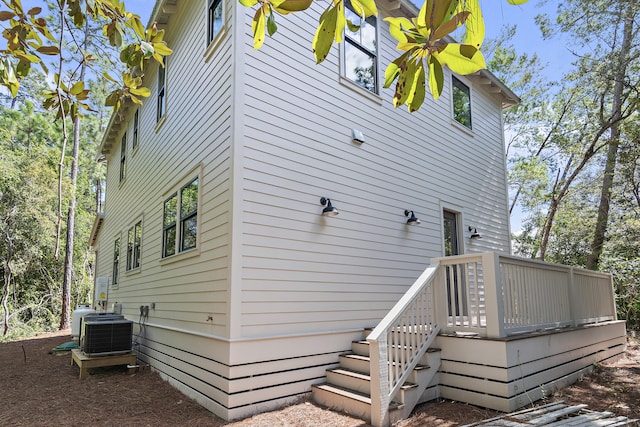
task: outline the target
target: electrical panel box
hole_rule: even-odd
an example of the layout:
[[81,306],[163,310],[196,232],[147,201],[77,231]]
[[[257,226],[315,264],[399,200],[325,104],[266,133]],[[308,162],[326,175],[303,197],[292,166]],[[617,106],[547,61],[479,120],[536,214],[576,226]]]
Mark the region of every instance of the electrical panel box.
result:
[[95,300],[99,302],[103,302],[107,301],[108,293],[108,284],[109,282],[108,277],[97,277],[95,283]]

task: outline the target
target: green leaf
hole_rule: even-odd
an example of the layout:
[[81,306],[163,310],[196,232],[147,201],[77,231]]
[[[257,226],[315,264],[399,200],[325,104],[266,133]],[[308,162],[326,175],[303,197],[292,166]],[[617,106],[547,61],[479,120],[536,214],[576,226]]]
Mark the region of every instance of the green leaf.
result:
[[267,29],[269,36],[273,36],[277,31],[277,26],[275,22],[274,13],[270,13],[267,19]]
[[529,0],[507,0],[508,3],[514,5],[521,5],[527,2]]
[[429,88],[432,95],[434,99],[438,99],[442,92],[444,85],[444,75],[442,67],[437,58],[432,55],[431,54],[428,61],[429,71]]
[[78,81],[72,86],[69,92],[73,95],[77,95],[83,91],[84,89],[84,82],[82,81]]
[[317,63],[320,63],[326,59],[333,43],[336,28],[337,8],[335,7],[329,6],[321,16],[317,27],[312,46],[315,58]]
[[446,13],[451,9],[452,4],[457,5],[457,1],[453,2],[453,0],[426,0],[422,5],[418,17],[418,21],[419,25],[432,29],[437,28],[444,22],[450,20]]

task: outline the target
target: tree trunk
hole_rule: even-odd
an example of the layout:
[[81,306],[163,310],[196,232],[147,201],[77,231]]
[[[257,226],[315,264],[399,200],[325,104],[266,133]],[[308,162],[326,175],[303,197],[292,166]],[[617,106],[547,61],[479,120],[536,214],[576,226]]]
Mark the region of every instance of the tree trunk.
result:
[[[67,218],[67,225],[64,272],[62,291],[62,304],[60,324],[59,330],[70,328],[71,306],[71,285],[73,278],[73,258],[75,227],[76,193],[78,168],[78,164],[80,137],[80,130],[81,124],[79,115],[76,115],[73,122],[73,138],[72,163],[70,172],[71,186],[69,206]],[[86,66],[84,60],[80,68],[79,81],[84,81]],[[86,50],[88,41],[88,22],[85,26],[85,37],[82,49]]]
[[624,19],[624,25],[622,47],[618,60],[614,86],[613,109],[613,124],[611,128],[611,139],[608,150],[602,185],[600,201],[593,239],[591,245],[591,251],[586,262],[586,268],[593,270],[597,270],[602,251],[608,224],[611,197],[614,180],[618,154],[620,131],[618,122],[621,118],[622,98],[627,65],[627,60],[631,47],[631,41],[633,29],[633,18],[630,6]]

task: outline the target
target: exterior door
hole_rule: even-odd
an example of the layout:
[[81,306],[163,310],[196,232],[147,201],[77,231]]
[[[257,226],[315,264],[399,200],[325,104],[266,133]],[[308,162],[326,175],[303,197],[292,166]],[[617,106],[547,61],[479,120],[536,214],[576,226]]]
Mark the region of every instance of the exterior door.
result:
[[[445,270],[448,312],[449,316],[453,315],[458,316],[467,314],[466,288],[463,273],[456,264],[452,266],[447,266]],[[461,254],[459,242],[458,222],[458,218],[456,214],[450,211],[444,210],[443,215],[444,247],[444,256],[453,256]]]

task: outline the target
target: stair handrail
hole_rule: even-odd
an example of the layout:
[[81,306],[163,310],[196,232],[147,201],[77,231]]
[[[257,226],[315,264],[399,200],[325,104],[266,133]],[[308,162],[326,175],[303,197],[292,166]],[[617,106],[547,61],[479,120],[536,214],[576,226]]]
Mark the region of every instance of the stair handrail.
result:
[[[367,337],[370,346],[371,406],[371,423],[376,427],[389,425],[389,405],[408,377],[424,355],[440,330],[440,326],[436,322],[434,310],[434,294],[432,284],[437,275],[439,264],[432,264],[423,272],[409,289]],[[401,319],[413,318],[410,322],[401,322]]]

